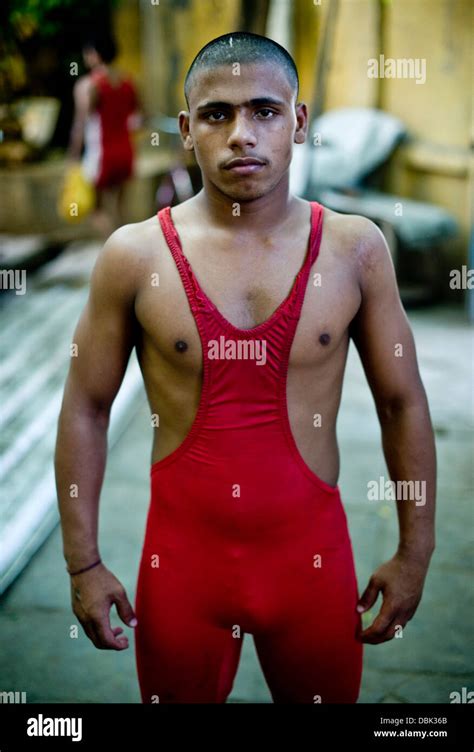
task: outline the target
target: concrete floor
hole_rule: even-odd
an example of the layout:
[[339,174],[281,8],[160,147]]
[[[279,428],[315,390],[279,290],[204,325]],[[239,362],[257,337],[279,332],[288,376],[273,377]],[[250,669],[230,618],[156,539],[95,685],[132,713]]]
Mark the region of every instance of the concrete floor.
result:
[[[449,703],[451,691],[473,690],[472,642],[474,609],[472,593],[473,555],[473,407],[472,403],[473,349],[472,332],[461,309],[440,307],[410,312],[422,375],[429,398],[436,433],[439,470],[439,491],[437,521],[437,544],[418,611],[401,638],[378,646],[366,646],[360,703],[412,702]],[[140,702],[132,647],[122,652],[97,651],[80,630],[78,639],[70,638],[70,627],[76,623],[69,606],[69,586],[63,563],[60,531],[58,527],[0,601],[0,691],[25,691],[29,702]],[[360,591],[364,588],[374,568],[394,554],[397,538],[396,510],[392,502],[367,502],[367,479],[386,475],[375,408],[355,349],[351,345],[338,428],[342,465],[340,485],[352,536]],[[100,546],[103,559],[125,586],[133,600],[147,508],[151,431],[148,408],[143,394],[131,423],[110,454],[101,503]],[[257,661],[250,635],[246,635],[240,664],[230,702],[270,702],[270,696]]]

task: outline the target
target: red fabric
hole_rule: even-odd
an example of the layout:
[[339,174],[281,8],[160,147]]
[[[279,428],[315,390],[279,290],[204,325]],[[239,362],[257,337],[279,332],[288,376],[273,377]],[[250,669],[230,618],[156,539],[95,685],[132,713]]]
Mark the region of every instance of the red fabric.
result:
[[100,116],[101,126],[101,161],[99,173],[96,182],[96,187],[104,188],[122,183],[132,175],[133,169],[133,148],[127,122],[130,115],[136,110],[137,102],[135,90],[131,80],[123,79],[117,87],[113,87],[105,74],[99,72],[92,74],[92,79],[98,93],[98,102],[96,110]]
[[[358,593],[351,543],[338,485],[334,488],[314,474],[298,451],[289,426],[286,399],[286,378],[289,354],[311,268],[319,252],[324,208],[315,201],[312,205],[312,231],[306,259],[288,296],[267,321],[249,330],[241,330],[226,321],[201,288],[183,252],[167,206],[158,213],[163,232],[178,267],[202,340],[204,377],[200,405],[190,432],[178,448],[151,467],[151,497],[137,585],[136,606],[138,625],[135,630],[137,668],[142,702],[224,702],[231,690],[245,632],[252,633],[263,672],[275,702],[314,703],[354,703],[358,697],[362,666],[362,644],[355,639],[361,616],[356,612]],[[222,336],[229,340],[266,339],[266,364],[259,366],[255,359],[209,359],[208,341]],[[234,495],[238,483],[240,496]],[[315,566],[319,554],[321,566]]]

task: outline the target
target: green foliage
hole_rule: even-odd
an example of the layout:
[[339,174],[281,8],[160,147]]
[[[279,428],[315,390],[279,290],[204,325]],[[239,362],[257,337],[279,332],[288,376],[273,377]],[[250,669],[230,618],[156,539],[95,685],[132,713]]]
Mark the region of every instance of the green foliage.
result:
[[103,14],[105,5],[111,9],[118,4],[119,0],[110,0],[106,2],[101,0],[44,0],[8,0],[8,24],[10,37],[19,41],[35,36],[44,39],[50,39],[61,33],[65,26],[70,27],[76,24],[81,25]]

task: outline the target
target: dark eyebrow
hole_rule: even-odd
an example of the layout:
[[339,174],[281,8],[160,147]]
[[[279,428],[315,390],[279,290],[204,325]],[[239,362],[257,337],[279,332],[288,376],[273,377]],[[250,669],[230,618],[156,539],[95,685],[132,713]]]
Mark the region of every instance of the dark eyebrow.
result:
[[[275,99],[270,97],[263,97],[259,98],[255,98],[242,103],[242,106],[251,107],[272,105],[277,106],[283,106],[286,104],[284,101]],[[229,109],[238,105],[234,105],[228,102],[220,101],[210,101],[196,108],[198,112],[210,109]]]

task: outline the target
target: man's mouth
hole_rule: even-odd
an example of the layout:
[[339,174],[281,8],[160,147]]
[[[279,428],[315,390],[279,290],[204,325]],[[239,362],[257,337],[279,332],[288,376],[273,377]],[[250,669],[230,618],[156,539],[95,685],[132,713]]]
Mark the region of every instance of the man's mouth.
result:
[[266,163],[256,158],[247,157],[245,158],[235,158],[231,160],[224,165],[224,169],[240,175],[248,175],[262,170]]

